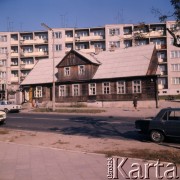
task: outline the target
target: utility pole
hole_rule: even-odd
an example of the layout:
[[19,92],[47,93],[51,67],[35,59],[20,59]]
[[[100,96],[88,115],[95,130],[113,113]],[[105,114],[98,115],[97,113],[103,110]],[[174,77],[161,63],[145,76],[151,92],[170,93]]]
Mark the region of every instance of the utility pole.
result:
[[52,87],[52,110],[55,111],[55,66],[54,51],[54,47],[55,49],[54,45],[55,47],[54,40],[54,33],[53,29],[48,26],[44,23],[41,23],[41,26],[45,27],[46,29],[52,32],[52,39],[53,37],[52,41],[53,39],[52,45],[53,43],[52,47],[53,45],[52,50],[53,64],[52,69],[53,73],[52,71],[53,78]]

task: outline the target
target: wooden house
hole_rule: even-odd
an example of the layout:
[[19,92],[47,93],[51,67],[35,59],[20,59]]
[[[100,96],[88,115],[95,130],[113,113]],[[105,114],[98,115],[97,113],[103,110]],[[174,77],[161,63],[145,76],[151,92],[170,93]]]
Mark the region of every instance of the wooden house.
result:
[[[56,103],[87,102],[123,102],[132,101],[135,96],[137,96],[139,101],[155,101],[157,107],[157,97],[158,93],[157,88],[157,74],[158,62],[156,52],[156,50],[153,45],[145,45],[147,46],[130,47],[132,48],[123,49],[111,52],[101,52],[98,54],[93,53],[89,54],[78,51],[72,50],[63,57],[55,58],[56,69],[55,77],[56,81],[55,92],[55,99]],[[33,69],[21,84],[24,94],[24,100],[32,101],[32,99],[38,98],[40,102],[52,100],[52,81],[53,77],[52,72],[52,59],[44,60],[39,61]]]

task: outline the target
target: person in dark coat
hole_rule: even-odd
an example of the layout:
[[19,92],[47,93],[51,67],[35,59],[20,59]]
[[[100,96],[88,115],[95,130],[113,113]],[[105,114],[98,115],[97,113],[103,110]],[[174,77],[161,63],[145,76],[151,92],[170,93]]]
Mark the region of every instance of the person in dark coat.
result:
[[133,100],[133,104],[135,109],[137,109],[137,106],[138,100],[136,95]]

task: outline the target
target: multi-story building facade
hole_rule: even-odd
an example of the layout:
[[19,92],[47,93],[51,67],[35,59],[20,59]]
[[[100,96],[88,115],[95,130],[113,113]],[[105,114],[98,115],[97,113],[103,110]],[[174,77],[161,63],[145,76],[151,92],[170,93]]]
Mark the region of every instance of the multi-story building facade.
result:
[[[140,30],[137,25],[129,24],[120,24],[106,25],[103,27],[81,28],[56,28],[46,31],[24,32],[0,32],[0,99],[7,97],[9,99],[18,99],[21,93],[20,92],[19,85],[31,70],[38,60],[46,58],[52,59],[61,56],[72,49],[79,50],[89,53],[98,53],[101,51],[114,51],[120,48],[128,48],[132,46],[139,46],[147,44],[154,43],[158,51],[159,66],[160,72],[160,76],[158,81],[159,85],[159,95],[175,95],[180,93],[180,49],[174,46],[173,45],[173,39],[166,29],[173,26],[174,21],[169,21],[165,23],[161,23],[147,24]],[[141,34],[141,38],[136,37],[137,33]],[[54,48],[54,54],[53,51],[53,46]]]

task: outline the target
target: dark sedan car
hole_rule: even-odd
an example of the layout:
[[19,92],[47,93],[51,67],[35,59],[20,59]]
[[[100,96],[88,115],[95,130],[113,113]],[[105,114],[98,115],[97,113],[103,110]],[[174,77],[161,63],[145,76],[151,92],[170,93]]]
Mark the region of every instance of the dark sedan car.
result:
[[154,142],[159,143],[163,141],[165,137],[180,137],[180,108],[164,108],[153,118],[145,119],[141,120],[137,120],[135,123],[135,127],[142,132],[150,135],[151,140]]

